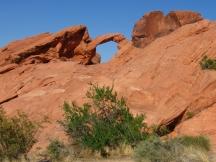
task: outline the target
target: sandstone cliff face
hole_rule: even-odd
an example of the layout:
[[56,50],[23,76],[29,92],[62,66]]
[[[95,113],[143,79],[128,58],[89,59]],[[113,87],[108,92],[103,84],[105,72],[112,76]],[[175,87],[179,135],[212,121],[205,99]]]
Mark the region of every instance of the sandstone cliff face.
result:
[[[185,24],[167,35],[157,38],[143,48],[137,48],[130,42],[125,40],[124,37],[118,34],[101,36],[93,40],[89,40],[85,49],[95,52],[95,46],[110,40],[118,42],[120,48],[117,54],[110,62],[103,64],[84,66],[74,61],[51,61],[45,64],[28,64],[27,58],[16,64],[9,64],[9,61],[5,63],[6,51],[12,48],[13,43],[7,46],[7,49],[3,48],[0,57],[1,66],[0,67],[0,105],[6,110],[9,115],[15,114],[17,109],[26,112],[33,120],[42,120],[46,115],[51,123],[46,123],[38,135],[39,142],[34,146],[44,146],[48,143],[48,139],[58,137],[65,138],[63,130],[55,121],[62,119],[62,111],[61,107],[64,101],[76,101],[82,104],[85,100],[85,93],[89,86],[89,82],[97,83],[101,85],[114,85],[119,94],[125,96],[131,109],[134,114],[141,113],[145,113],[147,118],[146,120],[149,125],[153,124],[164,125],[173,130],[172,135],[178,135],[185,134],[194,135],[203,134],[209,136],[216,149],[216,113],[215,109],[216,93],[216,72],[209,70],[201,70],[199,63],[205,54],[211,57],[216,57],[216,23],[205,20],[184,20],[184,16],[179,16],[180,23]],[[82,41],[75,47],[77,51],[82,51],[81,47],[86,39],[82,36]],[[43,34],[35,37],[49,38],[50,34]],[[9,54],[12,58],[15,52],[19,53],[19,50],[11,50]],[[187,112],[191,112],[195,115],[191,118],[187,119]],[[50,55],[46,52],[39,56]],[[32,45],[31,49],[36,49],[38,45],[34,47]],[[33,42],[34,38],[28,38]]]

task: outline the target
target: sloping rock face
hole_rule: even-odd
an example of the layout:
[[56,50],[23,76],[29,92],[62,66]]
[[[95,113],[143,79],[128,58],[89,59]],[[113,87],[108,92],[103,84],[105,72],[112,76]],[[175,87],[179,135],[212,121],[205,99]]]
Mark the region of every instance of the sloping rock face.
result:
[[101,63],[95,61],[100,61],[99,56],[100,55],[96,55],[96,46],[100,44],[105,43],[109,41],[114,41],[118,43],[125,40],[124,36],[118,33],[114,34],[109,34],[99,37],[92,41],[89,35],[86,27],[82,25],[71,27],[62,30],[62,31],[53,34],[47,33],[42,34],[24,39],[25,40],[15,41],[9,44],[5,47],[0,50],[0,66],[11,64],[30,64],[45,63],[62,60],[63,61],[74,61],[78,62],[82,64],[94,64]]
[[168,14],[166,16],[160,11],[154,11],[144,15],[135,25],[132,34],[132,39],[134,46],[142,48],[144,47],[150,43],[157,38],[168,34],[172,32],[178,28],[184,25],[192,23],[199,21],[203,19],[201,15],[198,13],[193,12],[189,11],[172,11]]
[[[208,70],[201,70],[199,63],[205,54],[215,59],[216,55],[216,23],[205,20],[201,20],[193,23],[188,23],[180,27],[169,34],[156,39],[144,48],[135,48],[130,41],[120,41],[120,49],[114,58],[106,64],[100,64],[88,66],[84,66],[76,62],[71,61],[63,62],[50,62],[46,64],[12,64],[0,69],[0,105],[6,110],[9,115],[14,115],[17,110],[24,111],[30,116],[32,120],[44,120],[45,116],[50,122],[44,124],[42,129],[38,134],[38,142],[34,147],[45,147],[51,138],[66,138],[62,129],[56,121],[62,119],[62,106],[65,101],[75,101],[80,104],[86,101],[85,94],[90,82],[97,83],[100,85],[114,85],[117,92],[126,98],[131,110],[134,114],[141,113],[146,113],[146,122],[150,125],[154,124],[166,126],[173,131],[173,135],[183,135],[181,134],[196,135],[203,134],[209,136],[216,150],[216,122],[215,118],[216,114],[215,108],[216,94],[216,71]],[[103,43],[103,40],[113,40],[113,37],[102,36],[88,43],[87,49],[94,49],[97,44]],[[187,112],[194,113],[193,117],[188,119]],[[117,41],[121,40],[118,35]]]

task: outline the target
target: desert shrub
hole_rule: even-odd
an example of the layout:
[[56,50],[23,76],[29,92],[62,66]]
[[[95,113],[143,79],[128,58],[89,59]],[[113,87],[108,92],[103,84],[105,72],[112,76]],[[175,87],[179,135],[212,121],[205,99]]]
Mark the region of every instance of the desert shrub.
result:
[[169,141],[172,142],[176,142],[181,144],[185,146],[191,146],[196,148],[206,150],[204,151],[209,151],[210,149],[210,142],[208,138],[203,136],[179,136],[181,137],[177,137]]
[[66,147],[63,142],[62,142],[57,139],[53,139],[55,140],[51,140],[50,143],[47,148],[47,152],[51,160],[55,160],[57,161],[61,160],[65,157],[67,156],[68,152],[67,148]]
[[155,125],[151,125],[153,126],[149,127],[151,135],[158,136],[164,136],[170,133],[171,132],[167,127],[162,125],[163,126]]
[[0,111],[0,162],[4,159],[9,159],[9,160],[18,158],[22,155],[26,155],[36,141],[35,136],[38,126],[34,122],[30,121],[28,117],[23,113],[19,113],[15,116],[10,118],[6,116],[5,112],[1,108]]
[[180,154],[180,156],[176,158],[176,161],[179,162],[215,162],[215,161],[211,156],[214,154],[206,152],[202,150],[192,147],[184,147],[183,151]]
[[[146,140],[142,142],[136,147],[135,152],[135,160],[139,162],[143,162],[147,161],[152,162],[163,162],[172,161],[170,160],[172,156],[169,148],[168,147],[167,149],[166,143],[162,142],[161,141],[158,137],[154,136],[152,136],[152,137],[147,140]],[[168,150],[169,149],[169,152]]]
[[113,91],[113,86],[112,88],[104,86],[100,87],[92,84],[86,95],[90,102],[84,104],[80,107],[74,103],[72,104],[64,103],[64,120],[60,122],[69,136],[83,146],[94,151],[100,151],[102,156],[108,155],[107,148],[112,149],[118,148],[117,147],[122,144],[127,144],[133,146],[135,146],[137,142],[146,138],[147,134],[145,130],[147,125],[143,122],[145,117],[142,115],[133,116],[129,111],[129,109],[124,98],[118,98],[117,93]]
[[209,162],[210,158],[208,152],[210,148],[209,145],[208,139],[202,136],[193,137],[189,136],[178,137],[173,139],[163,140],[155,136],[153,136],[148,139],[142,142],[136,147],[134,156],[136,161],[139,162],[169,162],[167,161],[174,162],[189,162],[187,161],[194,162]]
[[202,60],[200,62],[201,68],[204,69],[212,69],[216,70],[216,59],[212,59],[207,57],[208,56],[204,56]]
[[193,112],[188,111],[187,113],[186,111],[186,119],[190,119],[194,117],[195,115],[195,113]]

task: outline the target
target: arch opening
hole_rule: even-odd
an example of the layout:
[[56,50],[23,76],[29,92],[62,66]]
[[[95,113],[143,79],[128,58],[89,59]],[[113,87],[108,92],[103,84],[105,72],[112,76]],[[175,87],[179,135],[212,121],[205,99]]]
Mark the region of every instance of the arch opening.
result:
[[119,45],[115,42],[111,41],[109,42],[108,42],[101,44],[96,47],[96,51],[99,55],[100,53],[101,59],[101,63],[106,63],[110,61],[117,52],[117,45]]

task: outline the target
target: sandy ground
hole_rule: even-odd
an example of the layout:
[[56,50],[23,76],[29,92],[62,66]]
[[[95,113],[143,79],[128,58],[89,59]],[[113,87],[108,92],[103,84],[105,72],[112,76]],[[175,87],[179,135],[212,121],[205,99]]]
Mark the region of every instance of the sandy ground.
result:
[[111,159],[113,158],[105,159],[82,159],[81,161],[81,159],[73,161],[74,162],[133,162],[135,161],[131,158],[129,157],[126,157],[122,158],[115,158]]

